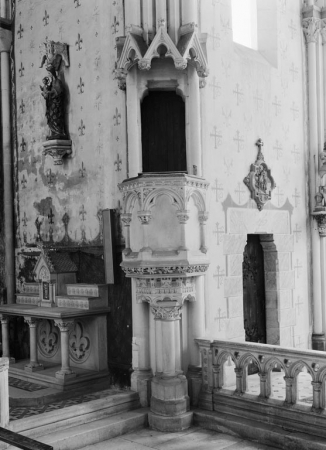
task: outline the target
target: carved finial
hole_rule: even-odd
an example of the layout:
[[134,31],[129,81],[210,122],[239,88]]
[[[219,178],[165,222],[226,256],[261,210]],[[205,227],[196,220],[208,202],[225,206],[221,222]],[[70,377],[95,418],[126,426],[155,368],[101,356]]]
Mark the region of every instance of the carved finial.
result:
[[261,138],[259,138],[256,143],[256,144],[258,148],[258,155],[257,157],[258,161],[260,159],[264,160],[264,158],[262,152],[262,146],[264,146],[264,144]]

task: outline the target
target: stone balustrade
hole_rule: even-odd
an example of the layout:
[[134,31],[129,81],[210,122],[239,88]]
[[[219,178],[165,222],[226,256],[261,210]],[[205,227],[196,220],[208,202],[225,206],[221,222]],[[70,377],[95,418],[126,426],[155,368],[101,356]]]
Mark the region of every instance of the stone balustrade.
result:
[[286,423],[286,427],[295,431],[301,431],[326,437],[326,354],[320,351],[295,349],[255,343],[225,341],[217,340],[212,342],[204,339],[196,339],[201,354],[202,364],[202,385],[199,401],[199,408],[215,411],[219,414],[232,414],[267,423],[282,426]]

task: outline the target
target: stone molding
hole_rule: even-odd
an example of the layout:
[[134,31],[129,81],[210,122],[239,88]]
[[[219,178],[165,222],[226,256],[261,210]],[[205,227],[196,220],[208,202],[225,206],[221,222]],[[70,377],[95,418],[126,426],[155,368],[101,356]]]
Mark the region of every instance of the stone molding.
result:
[[305,18],[302,20],[302,24],[304,33],[306,40],[307,43],[316,43],[318,38],[318,33],[320,29],[320,19],[318,19],[314,17],[308,17],[310,18]]
[[29,326],[29,328],[36,328],[38,324],[39,320],[34,317],[26,316],[24,316],[24,322],[28,324]]
[[189,274],[195,275],[198,274],[204,274],[208,268],[208,264],[194,265],[190,264],[185,266],[176,265],[162,266],[131,266],[123,265],[121,266],[127,276],[132,277],[136,277],[140,275],[166,275],[164,274],[173,275],[183,275],[185,276]]
[[60,332],[67,332],[72,328],[74,324],[74,320],[67,320],[55,319],[54,322],[56,326],[60,329]]
[[169,321],[180,320],[181,318],[181,314],[182,306],[180,306],[170,307],[170,308],[151,305],[151,312],[154,314],[155,320],[160,320]]
[[137,303],[148,302],[153,306],[158,304],[158,302],[166,301],[167,298],[170,301],[176,302],[181,306],[185,300],[194,301],[196,292],[194,277],[180,278],[175,278],[169,277],[167,278],[152,278],[136,279],[136,299]]

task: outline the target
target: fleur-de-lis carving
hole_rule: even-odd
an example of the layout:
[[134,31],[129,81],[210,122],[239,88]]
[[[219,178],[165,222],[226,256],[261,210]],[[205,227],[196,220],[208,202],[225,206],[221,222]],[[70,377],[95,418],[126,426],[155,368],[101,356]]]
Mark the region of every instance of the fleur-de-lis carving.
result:
[[72,353],[73,358],[80,361],[84,359],[87,353],[90,348],[90,341],[88,337],[84,335],[83,327],[81,323],[77,322],[74,331],[70,335],[69,344],[70,348],[70,352]]
[[40,336],[39,342],[44,353],[51,355],[56,349],[58,342],[58,333],[57,333],[49,320],[45,320],[45,325],[41,327]]

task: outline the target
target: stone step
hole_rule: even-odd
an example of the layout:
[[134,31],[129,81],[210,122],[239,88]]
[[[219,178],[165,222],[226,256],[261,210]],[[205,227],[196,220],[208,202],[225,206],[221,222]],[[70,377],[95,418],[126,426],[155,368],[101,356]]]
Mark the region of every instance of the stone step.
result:
[[283,428],[274,424],[268,424],[251,419],[247,419],[243,417],[238,417],[231,414],[219,413],[216,411],[194,410],[194,424],[203,428],[220,432],[257,442],[261,444],[269,445],[284,450],[326,450],[326,443],[325,438],[292,431],[287,429],[285,420]]
[[[49,432],[45,435],[37,437],[37,440],[53,447],[54,450],[79,450],[86,446],[94,444],[117,437],[132,431],[143,428],[148,426],[147,416],[149,410],[143,408],[122,413],[92,421],[87,421],[81,425],[70,427],[66,429],[59,428],[55,431]],[[16,448],[9,446],[7,450]]]

